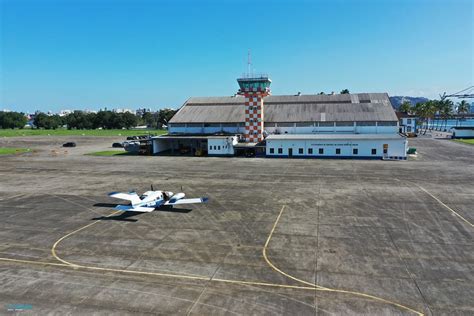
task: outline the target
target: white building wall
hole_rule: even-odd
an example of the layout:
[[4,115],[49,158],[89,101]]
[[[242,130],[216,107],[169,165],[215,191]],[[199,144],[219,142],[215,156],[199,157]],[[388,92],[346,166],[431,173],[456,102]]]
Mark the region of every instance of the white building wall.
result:
[[221,137],[217,138],[208,138],[208,155],[234,155],[234,147],[237,143],[237,137],[233,136],[230,136],[226,138]]
[[453,128],[452,130],[453,134],[453,138],[474,138],[474,130],[470,129],[459,129]]
[[153,147],[152,145],[153,150],[153,154],[159,153],[167,150],[171,149],[171,146],[169,141],[167,140],[153,139]]
[[408,118],[407,117],[403,117],[402,119],[401,117],[401,123],[402,131],[405,133],[415,133],[416,131],[416,118],[412,117]]
[[[372,139],[350,140],[334,140],[330,139],[324,140],[319,139],[309,140],[304,139],[298,140],[280,139],[282,140],[267,140],[266,153],[267,156],[283,157],[288,157],[290,147],[292,149],[294,157],[326,157],[375,158],[380,158],[384,157],[383,148],[386,143],[388,146],[386,157],[397,157],[406,158],[407,142],[405,138],[399,139]],[[358,150],[357,154],[352,153],[354,148]],[[372,149],[376,150],[376,154],[372,154]],[[310,148],[312,149],[312,154],[307,150]],[[324,151],[321,155],[319,151],[321,149]],[[339,154],[336,153],[336,149],[340,150]],[[303,149],[303,153],[300,153],[300,149]],[[281,153],[277,150],[281,148]],[[273,153],[271,152],[273,147]]]

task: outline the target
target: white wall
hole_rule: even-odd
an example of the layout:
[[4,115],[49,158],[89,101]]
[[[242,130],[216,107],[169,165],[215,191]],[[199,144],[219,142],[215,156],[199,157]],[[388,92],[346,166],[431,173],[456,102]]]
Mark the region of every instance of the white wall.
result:
[[[359,140],[288,140],[284,139],[280,140],[267,140],[266,152],[267,156],[280,156],[287,157],[289,154],[289,148],[293,148],[293,157],[299,157],[307,156],[316,157],[350,157],[355,158],[359,157],[372,158],[380,158],[384,156],[383,151],[383,145],[388,144],[388,152],[386,156],[391,157],[401,157],[406,158],[407,142],[405,138],[399,139],[388,139],[384,140],[377,139],[371,140],[369,139]],[[353,154],[353,148],[358,148],[358,154]],[[340,154],[336,154],[336,148],[340,148]],[[323,154],[319,154],[320,147],[324,150]],[[309,154],[308,148],[312,148],[313,153]],[[278,154],[278,148],[282,148],[282,153]],[[376,154],[372,155],[372,149],[376,149]],[[298,152],[301,147],[303,149],[303,153]],[[271,148],[275,151],[271,154]]]
[[474,130],[460,129],[452,129],[453,133],[453,138],[474,138]]
[[153,139],[153,154],[154,154],[171,149],[170,142],[171,141],[167,140]]
[[237,137],[233,136],[230,136],[226,138],[221,137],[217,138],[211,138],[211,136],[208,140],[208,155],[234,155],[234,145],[237,144]]

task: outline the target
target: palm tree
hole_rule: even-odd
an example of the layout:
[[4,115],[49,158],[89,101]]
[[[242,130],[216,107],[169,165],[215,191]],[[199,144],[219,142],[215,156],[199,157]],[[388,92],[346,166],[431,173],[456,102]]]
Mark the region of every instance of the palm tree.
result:
[[400,106],[399,108],[400,112],[407,113],[411,112],[412,108],[411,103],[407,101],[404,101]]
[[469,109],[469,103],[467,101],[463,100],[462,101],[457,103],[457,113],[459,114],[463,114],[468,113]]
[[454,104],[453,101],[449,100],[450,99],[446,99],[442,101],[440,101],[441,110],[440,113],[443,118],[444,118],[445,124],[445,131],[447,128],[447,122],[448,118],[452,117]]

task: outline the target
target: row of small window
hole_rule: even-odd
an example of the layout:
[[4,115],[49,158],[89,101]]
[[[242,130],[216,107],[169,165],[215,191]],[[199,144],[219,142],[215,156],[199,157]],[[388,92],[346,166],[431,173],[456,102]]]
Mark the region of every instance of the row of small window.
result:
[[[358,148],[353,148],[352,150],[352,154],[354,155],[358,155]],[[324,154],[324,148],[319,148],[318,151],[319,156]],[[336,155],[340,155],[341,154],[341,150],[340,148],[336,148],[335,153]],[[311,155],[313,154],[313,148],[308,148],[308,154]],[[275,153],[275,149],[274,148],[270,148],[269,150],[270,154],[274,154]],[[303,148],[299,148],[298,151],[299,154],[304,154],[304,150]],[[372,149],[371,152],[372,155],[376,155],[377,154],[377,150],[376,149]],[[283,148],[278,148],[278,154],[283,154]]]
[[[219,145],[215,146],[214,144],[214,146],[210,146],[210,150],[221,150],[221,146]],[[228,145],[226,145],[222,146],[223,149],[227,149],[228,147]]]

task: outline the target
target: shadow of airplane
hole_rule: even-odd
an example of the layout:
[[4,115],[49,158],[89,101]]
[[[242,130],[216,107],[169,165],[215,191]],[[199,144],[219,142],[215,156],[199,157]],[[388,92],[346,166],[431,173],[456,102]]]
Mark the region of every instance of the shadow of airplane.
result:
[[[136,222],[139,220],[131,218],[132,217],[144,214],[144,212],[124,211],[124,212],[114,216],[104,216],[92,218],[91,220],[112,220],[119,221]],[[192,211],[191,209],[182,208],[178,208],[170,206],[161,206],[154,211],[159,212],[182,213],[188,213]],[[97,203],[93,205],[96,207],[114,208],[120,204],[103,203]]]

